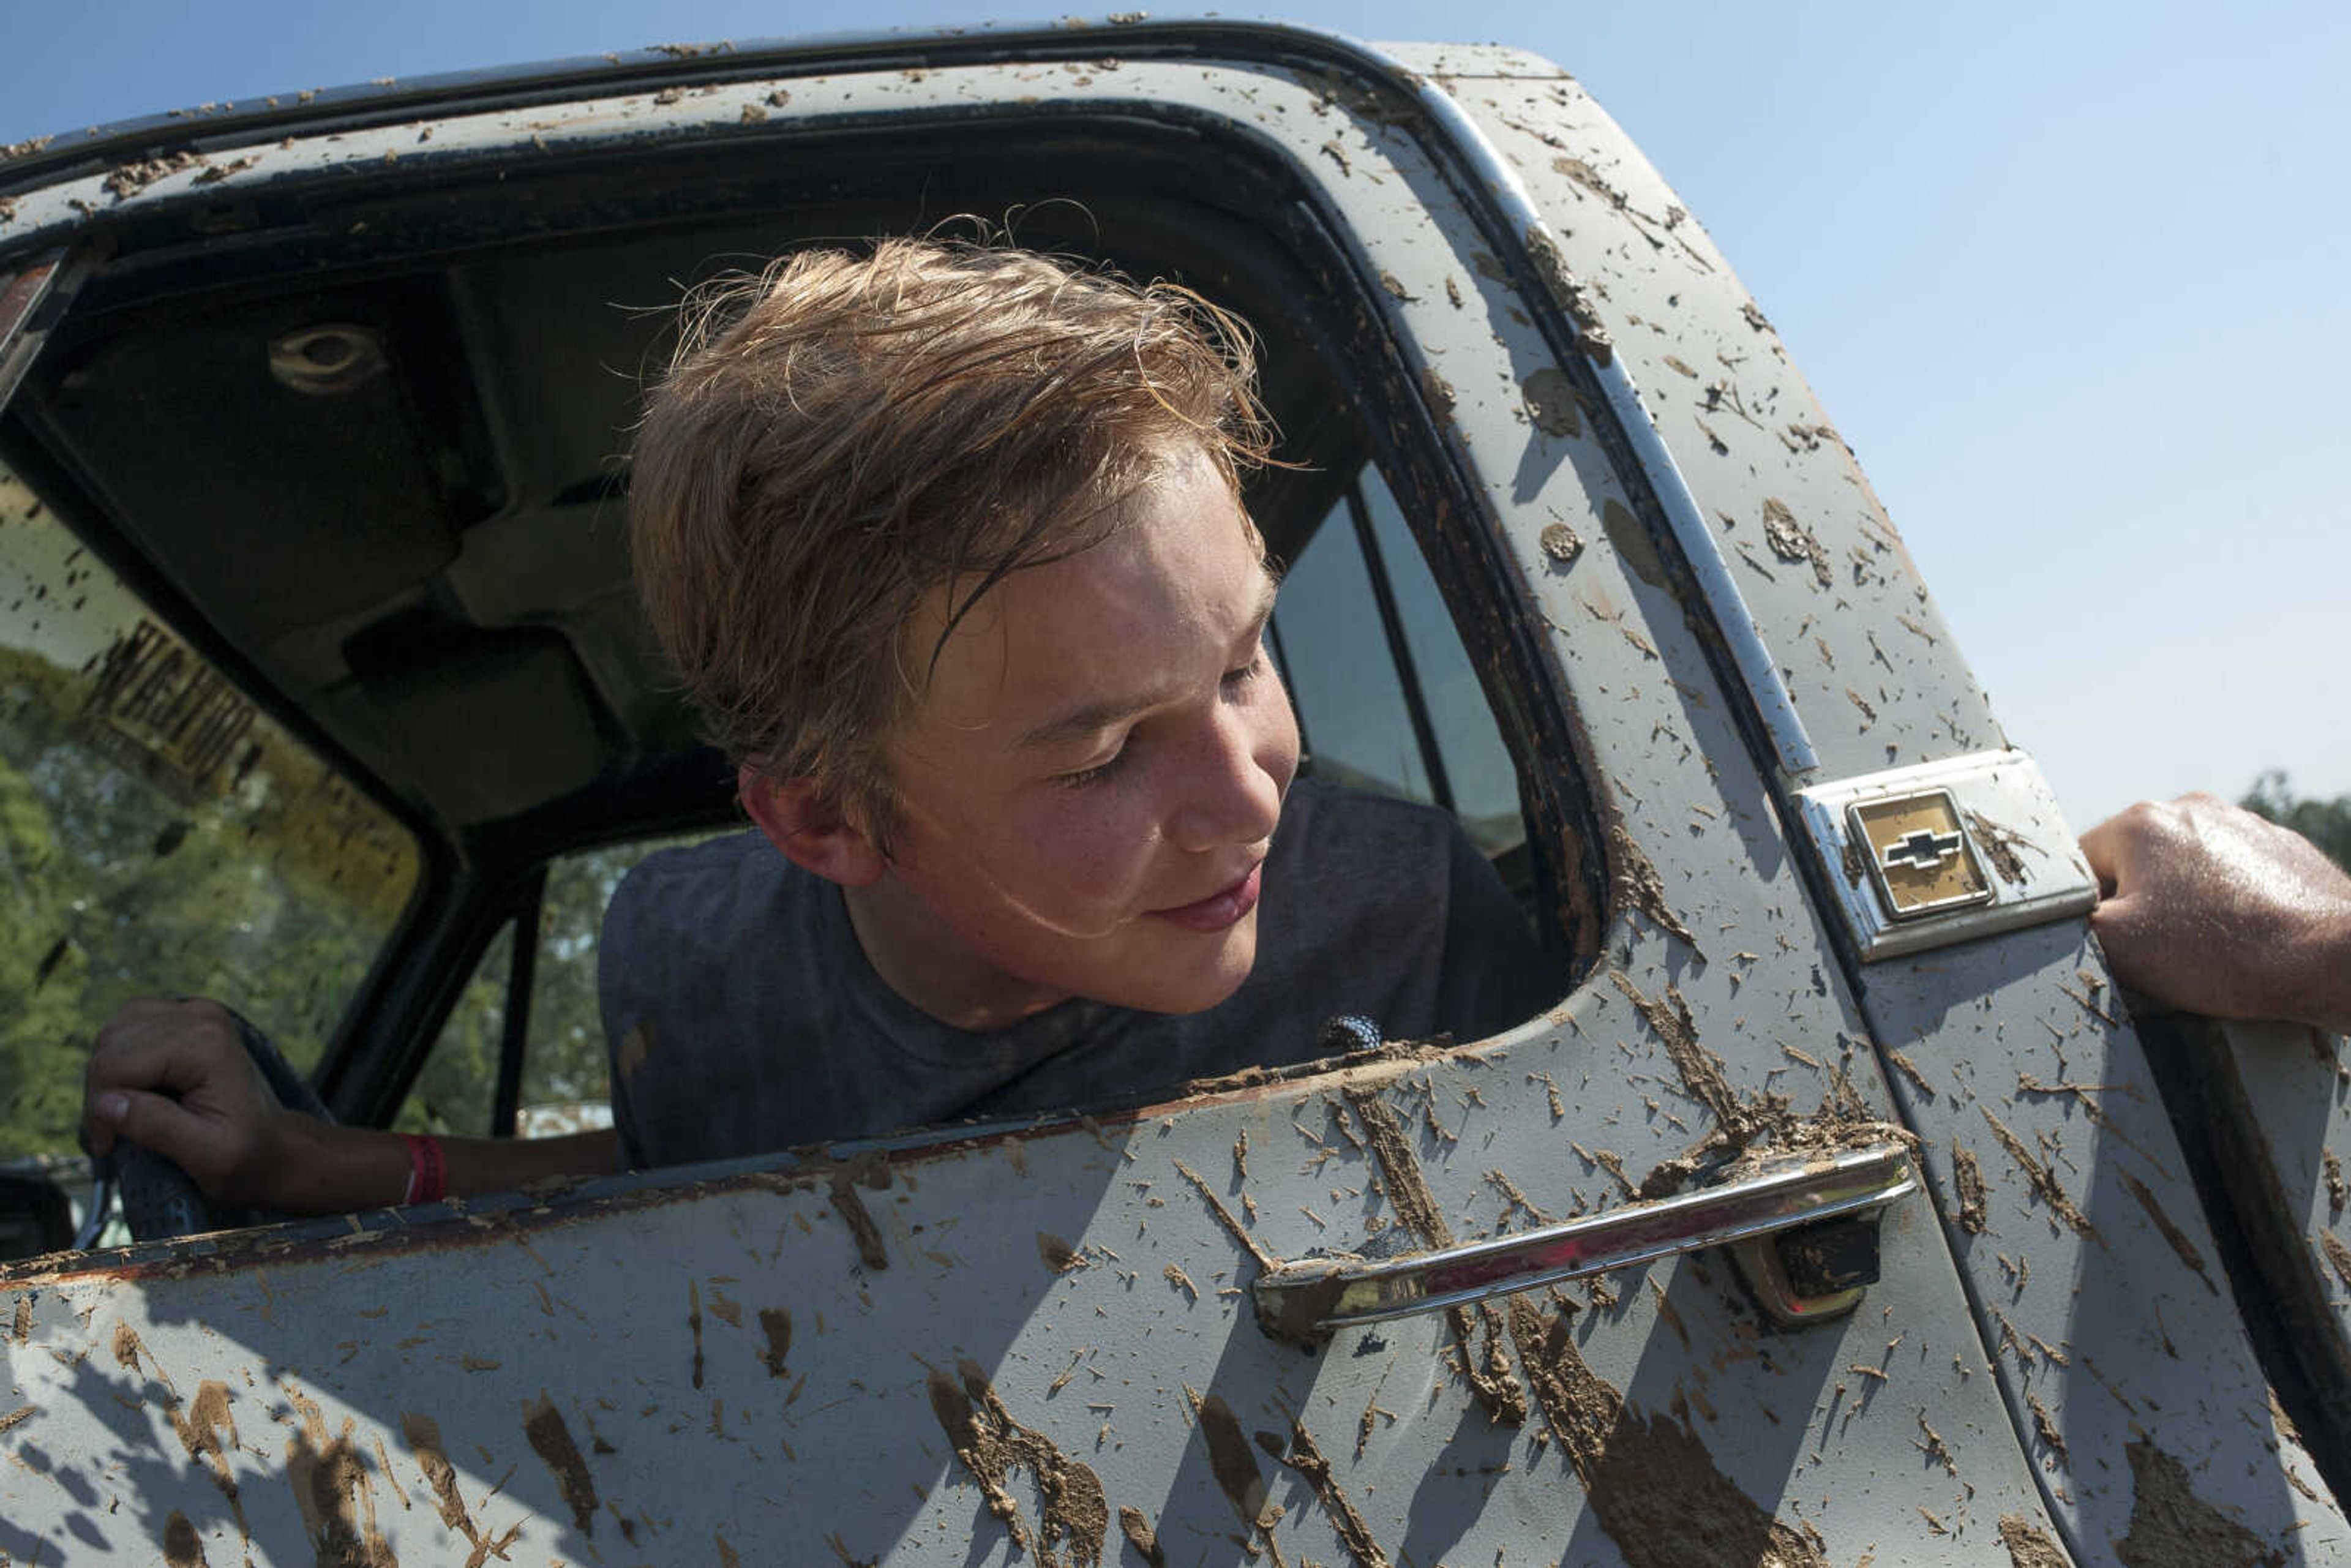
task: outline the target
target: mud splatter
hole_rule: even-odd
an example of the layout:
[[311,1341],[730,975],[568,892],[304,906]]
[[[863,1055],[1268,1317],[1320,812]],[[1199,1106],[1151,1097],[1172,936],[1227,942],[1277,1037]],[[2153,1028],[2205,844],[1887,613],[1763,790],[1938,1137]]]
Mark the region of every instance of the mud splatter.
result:
[[2330,1264],[2347,1290],[2351,1288],[2351,1250],[2329,1230],[2320,1236],[2323,1249]]
[[862,1176],[876,1187],[886,1186],[889,1179],[887,1168],[875,1164],[868,1169],[854,1164],[837,1167],[830,1174],[829,1191],[832,1205],[847,1225],[854,1239],[861,1261],[868,1270],[879,1272],[887,1270],[889,1261],[882,1233],[855,1190],[854,1183]]
[[1888,1051],[1886,1058],[1925,1099],[1931,1102],[1937,1098],[1937,1092],[1914,1062],[1904,1053],[1898,1051]]
[[1075,1248],[1064,1239],[1051,1233],[1040,1230],[1036,1234],[1036,1247],[1040,1260],[1049,1270],[1057,1274],[1082,1266],[1082,1260]]
[[168,1516],[162,1535],[162,1545],[167,1568],[208,1568],[201,1539],[194,1528],[184,1513],[175,1509]]
[[[29,1292],[18,1296],[14,1308],[12,1338],[20,1344],[29,1343],[32,1330],[32,1301]],[[2340,1170],[2329,1155],[2329,1163],[2337,1186],[2340,1183]],[[2336,1206],[2338,1217],[2341,1206],[2339,1200]]]
[[1583,541],[1574,529],[1563,523],[1555,522],[1546,526],[1539,535],[1539,544],[1544,555],[1563,566],[1573,564],[1583,549]]
[[[2342,1163],[2334,1151],[2324,1151],[2323,1157],[2325,1186],[2329,1204],[2331,1221],[2341,1221],[2346,1203],[2351,1203],[2351,1186],[2346,1186]],[[19,1328],[16,1337],[21,1341],[26,1337],[26,1319],[27,1303],[20,1301],[18,1308]]]
[[1661,998],[1654,1000],[1643,994],[1623,972],[1612,970],[1610,978],[1665,1046],[1686,1091],[1708,1108],[1720,1128],[1745,1126],[1753,1117],[1749,1108],[1742,1105],[1729,1085],[1721,1059],[1698,1043],[1694,1020],[1678,989],[1669,984]]
[[1129,1543],[1150,1568],[1168,1568],[1167,1561],[1154,1527],[1141,1510],[1131,1505],[1122,1505],[1118,1515],[1120,1526]]
[[[215,1487],[229,1504],[242,1540],[251,1540],[238,1483],[233,1475],[229,1456],[236,1451],[239,1438],[229,1408],[230,1393],[224,1383],[211,1379],[200,1385],[194,1402],[184,1409],[175,1395],[166,1398],[165,1412],[190,1461],[204,1464]],[[118,1356],[122,1352],[127,1330],[119,1329],[115,1339]],[[137,1346],[136,1335],[129,1335],[131,1347]]]
[[1554,304],[1570,318],[1576,328],[1583,350],[1598,364],[1605,366],[1613,361],[1613,339],[1587,300],[1583,288],[1548,235],[1539,226],[1531,226],[1524,237],[1528,254],[1541,284]]
[[1925,1408],[1917,1411],[1917,1418],[1922,1437],[1913,1440],[1915,1446],[1931,1460],[1939,1464],[1951,1478],[1958,1479],[1959,1471],[1955,1459],[1945,1440],[1928,1420]]
[[135,161],[117,166],[104,178],[103,188],[119,201],[134,195],[151,184],[172,174],[207,166],[209,161],[204,154],[183,150],[165,157]]
[[1004,1524],[1017,1555],[1031,1549],[1031,1536],[1006,1481],[1013,1466],[1027,1468],[1035,1479],[1040,1499],[1040,1516],[1033,1544],[1040,1568],[1061,1568],[1060,1545],[1068,1542],[1070,1568],[1099,1568],[1108,1525],[1108,1508],[1099,1477],[1088,1466],[1064,1454],[1048,1437],[1015,1422],[993,1389],[984,1370],[972,1361],[962,1360],[954,1377],[935,1367],[928,1371],[926,1384],[931,1407],[958,1459],[979,1484],[987,1511]]
[[346,1416],[340,1432],[329,1437],[320,1406],[300,1394],[289,1391],[290,1402],[301,1418],[302,1427],[287,1444],[287,1474],[319,1563],[340,1568],[398,1568],[398,1559],[378,1530],[371,1477],[363,1455],[351,1440],[354,1422]]
[[1955,1140],[1952,1146],[1953,1181],[1959,1202],[1957,1223],[1963,1231],[1971,1236],[1983,1234],[1987,1227],[1987,1192],[1978,1158],[1973,1152]]
[[1834,578],[1826,550],[1811,532],[1797,521],[1790,507],[1777,498],[1767,497],[1763,504],[1763,526],[1766,543],[1776,556],[1790,562],[1809,562],[1819,587],[1833,587]]
[[2012,884],[2022,884],[2028,880],[2029,873],[2018,852],[2019,846],[2032,847],[2028,839],[1984,817],[1979,812],[1969,810],[1965,816],[1971,834],[1999,878]]
[[1582,1481],[1595,1514],[1630,1568],[1718,1568],[1726,1563],[1769,1564],[1772,1568],[1830,1568],[1823,1546],[1770,1515],[1721,1472],[1702,1443],[1683,1422],[1670,1416],[1644,1414],[1590,1370],[1576,1349],[1568,1314],[1557,1313],[1549,1321],[1521,1295],[1509,1302],[1510,1327],[1547,1422]]
[[691,1374],[692,1386],[696,1389],[704,1387],[705,1368],[703,1312],[698,1281],[689,1280],[689,1305],[688,1324],[692,1349]]
[[2037,1395],[2028,1393],[2026,1399],[2036,1436],[2055,1458],[2070,1469],[2070,1455],[2064,1435],[2048,1408]]
[[2190,1240],[2171,1220],[2151,1191],[2128,1171],[2119,1171],[2120,1180],[2183,1263],[2191,1269],[2216,1297],[2221,1293],[2207,1270],[2205,1262]]
[[2126,1446],[2132,1476],[2134,1497],[2127,1534],[2115,1542],[2116,1556],[2129,1568],[2179,1568],[2189,1563],[2200,1568],[2283,1568],[2288,1558],[2283,1551],[2264,1546],[2252,1532],[2193,1493],[2185,1467],[2143,1437]]
[[1455,390],[1449,381],[1432,366],[1422,371],[1421,381],[1425,393],[1437,418],[1441,422],[1449,418],[1456,408],[1457,401]]
[[1400,1120],[1374,1088],[1349,1087],[1343,1092],[1364,1132],[1364,1140],[1381,1171],[1388,1197],[1400,1222],[1427,1247],[1441,1247],[1452,1244],[1450,1228],[1426,1184]]
[[1635,579],[1651,587],[1670,591],[1670,580],[1654,538],[1627,507],[1613,498],[1604,502],[1601,510],[1604,528],[1622,564]]
[[39,1413],[39,1406],[28,1405],[0,1414],[0,1435],[4,1435]]
[[1619,902],[1630,904],[1654,923],[1696,950],[1699,947],[1693,935],[1667,904],[1662,882],[1654,866],[1627,831],[1620,824],[1610,827],[1608,837],[1614,895]]
[[631,1028],[623,1038],[617,1063],[619,1076],[625,1082],[631,1081],[649,1058],[652,1048],[652,1037],[646,1027],[641,1023]]
[[1980,1106],[1982,1115],[2007,1153],[2050,1209],[2075,1232],[2104,1246],[2104,1242],[2086,1216],[2065,1193],[2054,1176],[1992,1113],[1988,1106]]
[[1259,1444],[1306,1480],[1330,1518],[1341,1540],[1361,1568],[1390,1568],[1390,1561],[1340,1484],[1331,1465],[1301,1422],[1293,1419],[1290,1449],[1286,1455],[1280,1452],[1279,1439],[1270,1433],[1259,1434]]
[[1255,1239],[1224,1204],[1204,1178],[1180,1159],[1173,1162],[1176,1170],[1198,1191],[1216,1218],[1261,1269],[1270,1269],[1276,1261]]
[[1539,430],[1552,436],[1573,438],[1582,434],[1582,425],[1575,392],[1567,376],[1556,367],[1545,367],[1531,374],[1522,383],[1521,390],[1527,413]]
[[781,1378],[787,1375],[787,1361],[792,1340],[792,1320],[789,1311],[781,1308],[768,1308],[758,1310],[758,1319],[766,1341],[765,1346],[758,1354],[759,1359],[771,1377]]
[[544,1389],[537,1401],[524,1405],[524,1431],[528,1441],[555,1480],[579,1530],[591,1539],[599,1500],[592,1476],[560,1413]]
[[[136,1332],[128,1323],[118,1322],[111,1337],[110,1349],[117,1364],[142,1378],[148,1375],[143,1344]],[[177,1401],[176,1390],[160,1364],[155,1364],[152,1375]]]
[[425,1481],[434,1496],[436,1512],[445,1526],[461,1533],[473,1548],[465,1561],[465,1568],[480,1568],[492,1556],[505,1559],[507,1548],[520,1536],[521,1525],[514,1525],[500,1538],[486,1538],[471,1517],[463,1500],[458,1475],[448,1458],[436,1420],[423,1413],[406,1413],[402,1419],[402,1434]]
[[1196,1303],[1199,1298],[1199,1292],[1196,1284],[1179,1266],[1170,1263],[1164,1270],[1164,1277],[1171,1286],[1186,1293]]
[[1265,1531],[1269,1535],[1280,1514],[1269,1506],[1267,1483],[1235,1415],[1221,1396],[1212,1395],[1195,1400],[1197,1427],[1207,1451],[1211,1474],[1242,1521],[1252,1531]]
[[403,1414],[402,1422],[404,1437],[422,1474],[436,1500],[436,1511],[445,1525],[463,1533],[469,1541],[478,1541],[478,1532],[463,1500],[456,1472],[447,1457],[436,1420],[429,1416],[414,1412]]
[[1536,1226],[1545,1226],[1551,1223],[1549,1216],[1529,1199],[1521,1188],[1504,1172],[1497,1168],[1484,1172],[1486,1181],[1494,1186],[1503,1199],[1502,1218],[1506,1220],[1513,1209],[1522,1210]]
[[[1452,1246],[1454,1237],[1426,1182],[1399,1119],[1374,1089],[1349,1088],[1343,1093],[1360,1125],[1398,1219],[1426,1248]],[[1522,1425],[1528,1413],[1527,1397],[1504,1349],[1505,1330],[1499,1311],[1490,1301],[1479,1303],[1474,1322],[1470,1308],[1460,1305],[1447,1309],[1447,1317],[1455,1337],[1453,1363],[1490,1419],[1506,1426]]]
[[2048,1535],[2020,1516],[2007,1513],[1999,1521],[1999,1537],[2010,1553],[2012,1568],[2073,1568],[2070,1559]]

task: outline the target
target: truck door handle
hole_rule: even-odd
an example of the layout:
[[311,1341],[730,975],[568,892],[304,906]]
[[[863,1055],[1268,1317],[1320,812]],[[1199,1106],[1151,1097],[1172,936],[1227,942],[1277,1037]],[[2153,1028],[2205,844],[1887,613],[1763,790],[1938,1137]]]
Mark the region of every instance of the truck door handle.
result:
[[1831,1155],[1782,1158],[1727,1183],[1659,1200],[1634,1203],[1539,1228],[1394,1259],[1310,1258],[1279,1262],[1259,1274],[1252,1288],[1261,1323],[1282,1338],[1317,1340],[1342,1327],[1400,1318],[1714,1246],[1730,1246],[1769,1313],[1782,1322],[1814,1322],[1849,1312],[1861,1295],[1858,1282],[1803,1288],[1804,1270],[1782,1257],[1789,1233],[1831,1221],[1873,1216],[1917,1187],[1906,1147],[1890,1142]]

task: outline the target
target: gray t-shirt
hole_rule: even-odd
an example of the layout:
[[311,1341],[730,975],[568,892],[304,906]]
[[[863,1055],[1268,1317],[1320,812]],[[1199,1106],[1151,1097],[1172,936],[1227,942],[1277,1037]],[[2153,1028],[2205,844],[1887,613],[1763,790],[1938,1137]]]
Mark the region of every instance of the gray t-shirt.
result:
[[1555,998],[1552,978],[1518,908],[1489,865],[1446,812],[1301,781],[1289,793],[1262,875],[1256,966],[1235,995],[1206,1012],[1166,1016],[1074,998],[991,1033],[959,1030],[915,1009],[876,975],[854,936],[839,886],[794,866],[756,831],[651,855],[627,876],[607,911],[600,952],[600,1001],[613,1061],[611,1103],[629,1165],[640,1167],[731,1157],[951,1121],[1136,1101],[1194,1078],[1314,1059],[1322,1025],[1340,1013],[1365,1017],[1387,1038],[1481,1037],[1525,1019]]

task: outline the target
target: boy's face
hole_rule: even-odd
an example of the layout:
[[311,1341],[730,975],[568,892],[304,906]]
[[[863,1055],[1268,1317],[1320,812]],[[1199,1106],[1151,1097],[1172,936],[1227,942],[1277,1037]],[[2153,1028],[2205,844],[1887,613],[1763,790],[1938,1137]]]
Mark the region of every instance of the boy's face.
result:
[[[1259,872],[1299,757],[1296,722],[1261,642],[1275,588],[1228,483],[1203,454],[1184,451],[1129,502],[1124,525],[1102,543],[1064,559],[1009,574],[948,637],[924,697],[886,751],[901,810],[888,867],[875,883],[850,889],[851,915],[876,970],[919,1008],[965,1028],[997,1028],[1071,996],[1162,1012],[1198,1011],[1226,998],[1248,976],[1255,956]],[[907,641],[911,657],[927,657],[946,612],[940,593]]]

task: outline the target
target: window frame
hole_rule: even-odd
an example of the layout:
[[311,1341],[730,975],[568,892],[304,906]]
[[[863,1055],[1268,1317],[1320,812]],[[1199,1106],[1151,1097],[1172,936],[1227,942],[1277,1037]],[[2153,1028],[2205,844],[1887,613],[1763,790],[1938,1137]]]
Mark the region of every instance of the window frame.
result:
[[[1041,110],[1008,99],[982,105],[983,112],[1028,128],[1207,141],[1292,196],[1263,213],[1250,254],[1234,258],[1230,277],[1287,268],[1319,286],[1300,336],[1337,383],[1351,439],[1388,481],[1477,674],[1517,774],[1544,943],[1563,957],[1563,985],[1581,986],[1598,950],[1598,914],[1608,902],[1571,716],[1501,530],[1426,382],[1409,363],[1379,308],[1379,286],[1322,179],[1269,134],[1231,117],[1178,106],[1126,104],[1116,116],[1061,106]],[[686,828],[680,819],[544,823],[547,838],[497,841],[443,832],[399,800],[278,693],[125,543],[110,534],[87,528],[87,543],[207,656],[218,659],[238,685],[419,839],[417,888],[329,1040],[315,1081],[323,1096],[345,1120],[379,1125],[397,1110],[471,966],[512,904],[516,883],[570,847]],[[749,156],[745,146],[715,136],[656,151],[734,167]],[[610,217],[555,235],[583,240],[643,227]],[[1425,753],[1432,749],[1416,671],[1411,709]],[[923,118],[923,134],[934,137],[959,123],[945,112]],[[1360,495],[1348,502],[1360,538],[1369,530]],[[319,176],[320,188],[350,190],[349,175]],[[903,110],[872,117],[904,128],[915,119]],[[1366,542],[1366,564],[1385,575],[1375,540]],[[575,181],[592,158],[569,162],[563,177]],[[1384,633],[1399,643],[1403,629],[1384,614]],[[830,129],[803,133],[811,143],[841,132]],[[1401,667],[1409,667],[1409,648],[1395,647]],[[254,276],[280,277],[281,260]]]

